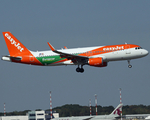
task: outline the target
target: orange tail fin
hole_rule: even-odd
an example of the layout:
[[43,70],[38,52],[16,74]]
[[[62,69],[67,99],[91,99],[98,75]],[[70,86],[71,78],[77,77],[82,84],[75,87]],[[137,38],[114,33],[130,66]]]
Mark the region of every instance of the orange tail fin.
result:
[[10,56],[15,56],[29,54],[30,52],[16,37],[12,34],[9,32],[3,32],[3,34],[6,44],[8,48],[8,50],[10,54]]

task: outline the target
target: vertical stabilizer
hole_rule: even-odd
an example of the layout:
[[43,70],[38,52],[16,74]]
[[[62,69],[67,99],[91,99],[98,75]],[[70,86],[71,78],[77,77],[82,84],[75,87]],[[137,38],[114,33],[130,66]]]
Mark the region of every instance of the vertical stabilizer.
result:
[[38,65],[42,65],[42,63],[38,60],[36,58],[21,42],[12,34],[9,32],[3,32],[3,34],[8,50],[10,54],[11,55],[4,56],[1,58],[2,60],[14,62],[27,64]]
[[121,114],[121,112],[123,104],[122,103],[118,105],[115,109],[110,115],[115,115],[118,116],[116,115],[120,116]]
[[10,54],[10,56],[16,56],[30,53],[30,51],[17,39],[14,35],[9,32],[3,32],[3,34],[7,47]]

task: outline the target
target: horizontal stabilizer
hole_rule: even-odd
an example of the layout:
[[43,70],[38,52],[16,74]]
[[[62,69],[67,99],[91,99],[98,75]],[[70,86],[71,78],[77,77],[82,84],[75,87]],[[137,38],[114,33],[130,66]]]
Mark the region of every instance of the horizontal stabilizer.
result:
[[1,59],[5,61],[11,61],[12,60],[21,61],[22,58],[20,57],[15,57],[7,56],[3,56]]

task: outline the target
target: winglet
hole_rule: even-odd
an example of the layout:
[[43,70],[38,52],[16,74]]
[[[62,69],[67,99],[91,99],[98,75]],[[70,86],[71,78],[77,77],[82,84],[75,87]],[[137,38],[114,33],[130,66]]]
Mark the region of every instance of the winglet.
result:
[[52,51],[55,51],[54,47],[48,42],[47,43]]
[[65,49],[68,49],[66,48],[68,47],[64,46]]

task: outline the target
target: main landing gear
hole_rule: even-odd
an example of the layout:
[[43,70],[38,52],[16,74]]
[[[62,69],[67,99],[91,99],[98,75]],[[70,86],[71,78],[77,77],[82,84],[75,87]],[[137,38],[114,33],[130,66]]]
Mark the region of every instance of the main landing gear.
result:
[[132,65],[130,64],[130,60],[128,60],[128,67],[131,68],[132,68]]
[[76,67],[76,72],[80,72],[83,73],[84,71],[83,66],[82,64],[80,69],[79,64],[77,68]]

